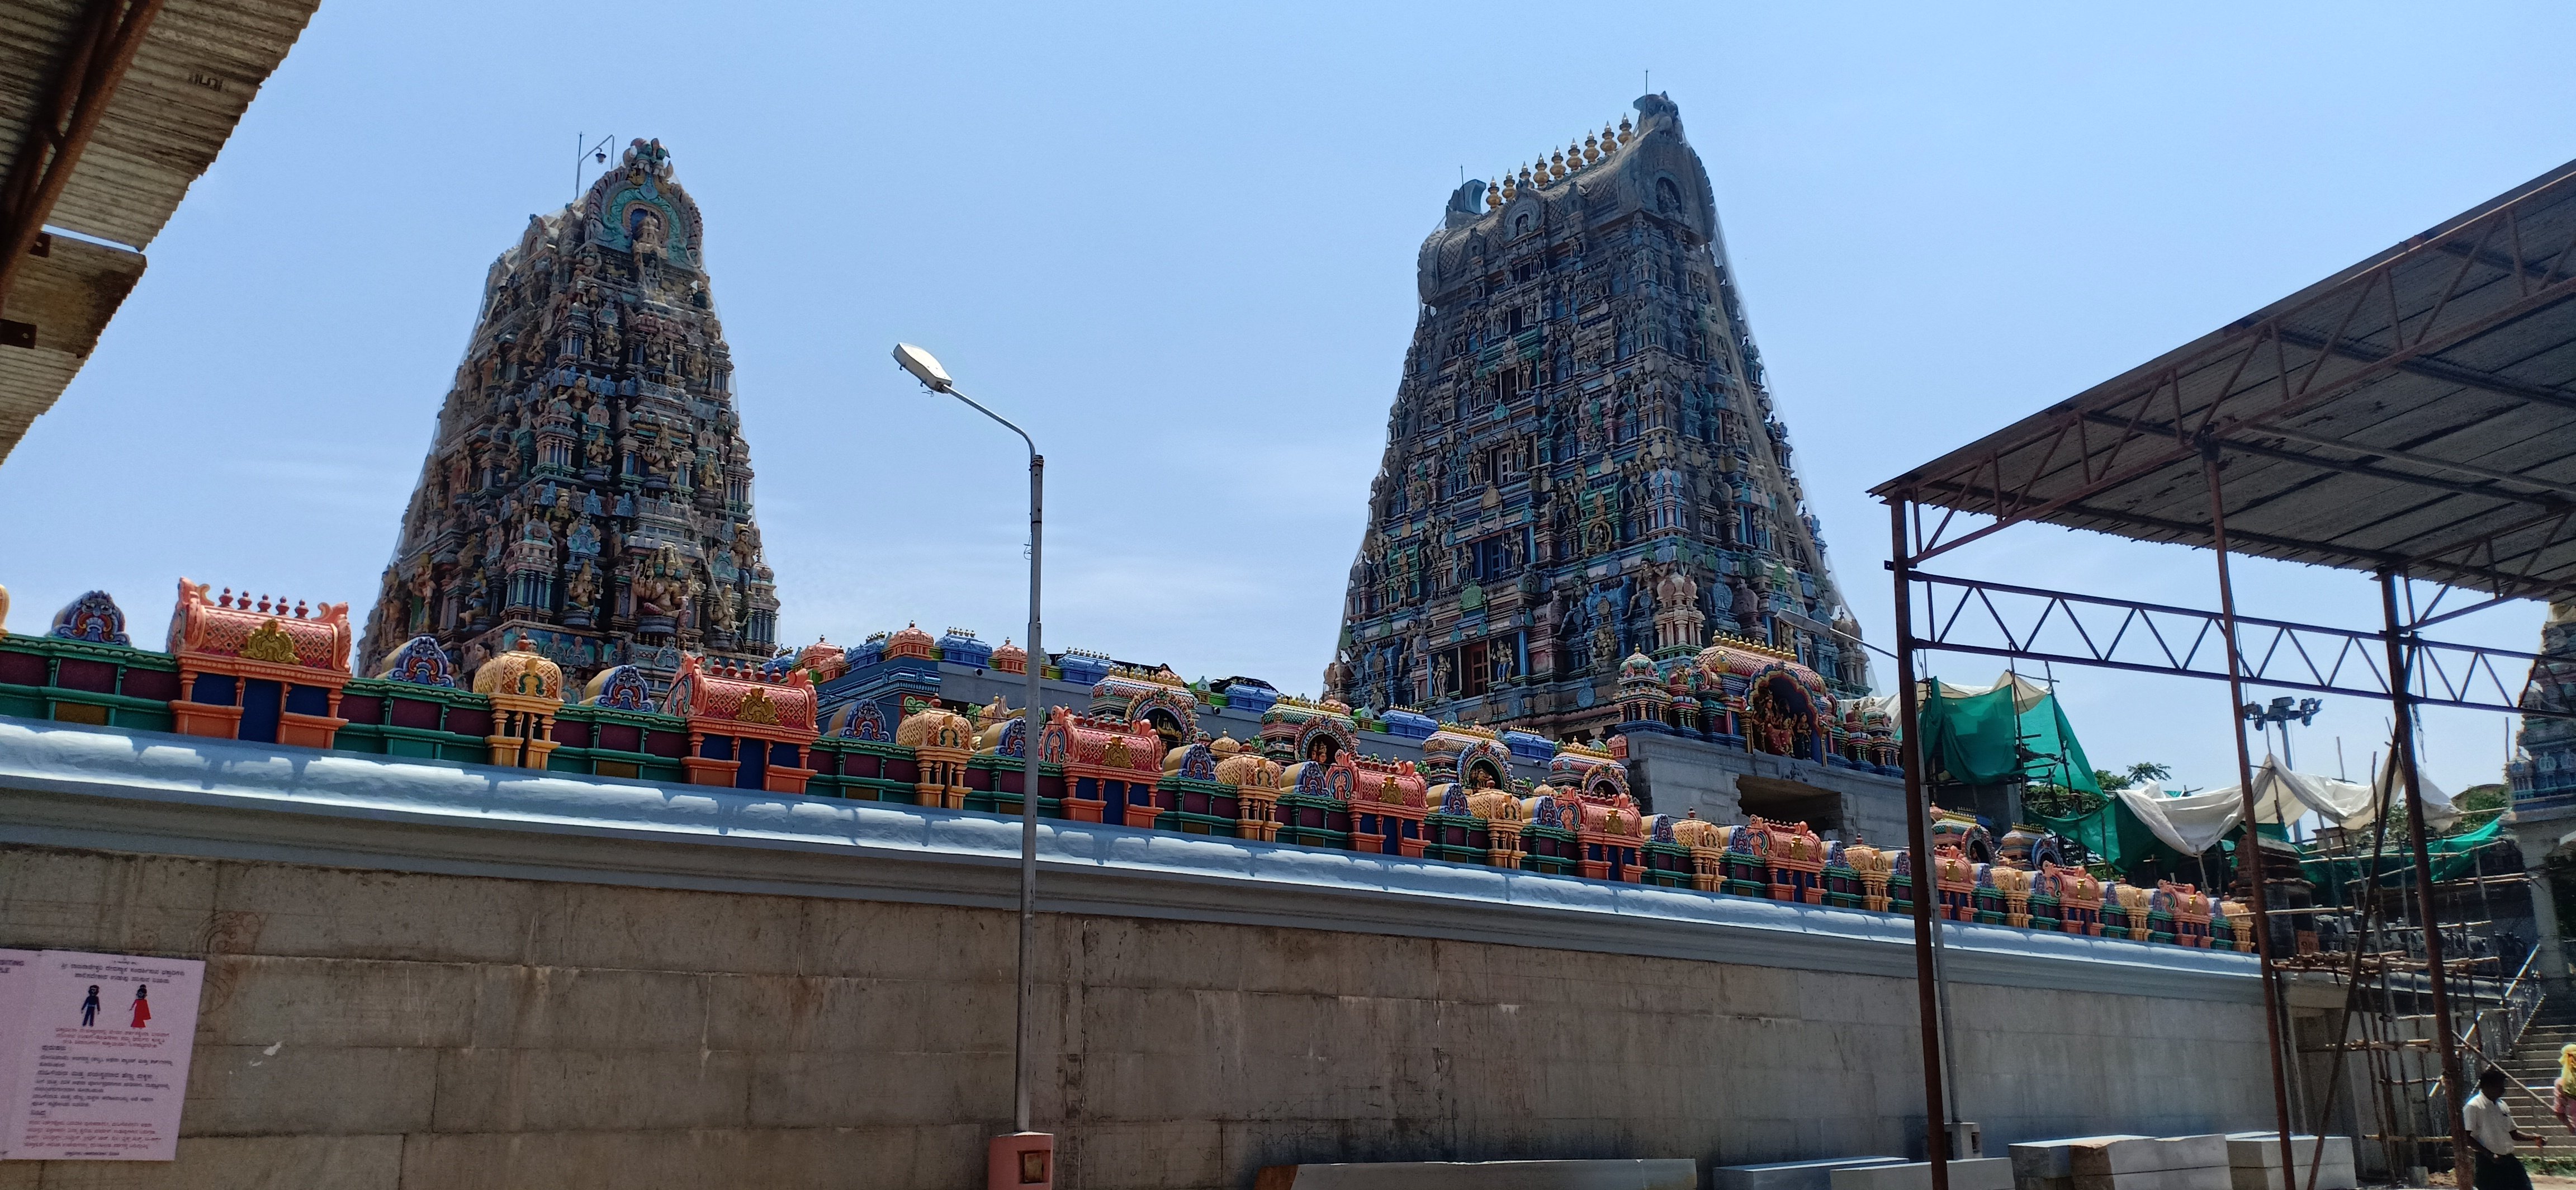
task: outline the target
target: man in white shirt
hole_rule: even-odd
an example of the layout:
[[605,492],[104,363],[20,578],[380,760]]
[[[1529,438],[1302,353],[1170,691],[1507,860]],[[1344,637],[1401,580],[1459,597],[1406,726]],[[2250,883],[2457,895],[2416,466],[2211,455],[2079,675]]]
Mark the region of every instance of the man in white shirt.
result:
[[2479,1092],[2463,1106],[2463,1120],[2474,1150],[2474,1184],[2481,1190],[2533,1190],[2526,1170],[2514,1152],[2517,1141],[2540,1142],[2541,1137],[2516,1130],[2510,1109],[2503,1104],[2510,1084],[2503,1070],[2491,1066],[2479,1074]]

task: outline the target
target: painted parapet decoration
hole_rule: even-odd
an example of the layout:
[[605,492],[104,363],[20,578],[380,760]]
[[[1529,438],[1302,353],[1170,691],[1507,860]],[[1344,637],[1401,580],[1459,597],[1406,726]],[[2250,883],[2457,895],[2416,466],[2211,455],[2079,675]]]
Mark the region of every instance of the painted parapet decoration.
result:
[[124,614],[105,593],[92,591],[67,604],[48,625],[26,634],[0,633],[0,714],[97,726],[162,731],[171,730],[170,700],[179,694],[177,667],[166,653],[136,647],[126,635]]
[[[208,584],[181,580],[169,632],[168,651],[179,663],[181,697],[170,702],[174,730],[182,734],[327,748],[346,721],[338,716],[340,695],[352,676],[349,667],[352,636],[347,603],[308,605],[261,596],[255,605],[247,594],[237,600],[228,587],[217,598],[208,598]],[[105,627],[95,620],[76,620],[75,626],[88,633]]]
[[1521,836],[1526,817],[1523,799],[1511,790],[1494,789],[1471,792],[1457,791],[1458,802],[1470,817],[1483,821],[1488,836],[1487,863],[1497,868],[1519,869],[1526,854],[1521,845]]
[[473,676],[474,692],[486,697],[491,705],[493,731],[487,739],[490,764],[544,770],[557,743],[554,737],[555,720],[564,703],[564,675],[557,664],[535,651],[535,643],[525,636],[518,638],[515,648],[481,664]]
[[1434,806],[1427,798],[1427,784],[1410,761],[1387,761],[1365,756],[1351,762],[1352,780],[1349,809],[1354,849],[1417,858],[1425,853],[1424,822]]
[[1932,881],[1940,916],[1957,921],[1975,921],[1975,896],[1978,877],[1976,864],[1965,856],[1956,843],[1945,842],[1934,845]]
[[1167,668],[1155,671],[1115,666],[1093,686],[1090,714],[1093,718],[1123,720],[1149,729],[1162,740],[1165,751],[1197,740],[1197,697],[1184,681]]
[[[2174,942],[2189,947],[2208,949],[2211,941],[2211,921],[2213,906],[2209,897],[2190,884],[2160,879],[2148,905],[2152,933],[2172,933]],[[2153,930],[2160,920],[2171,923],[2164,930]]]
[[1423,758],[1421,770],[1426,780],[1435,785],[1457,782],[1471,790],[1508,787],[1514,755],[1492,729],[1452,722],[1440,725],[1422,744]]
[[1280,827],[1276,814],[1285,769],[1281,765],[1226,734],[1209,746],[1216,761],[1214,772],[1217,781],[1236,790],[1238,837],[1265,841],[1275,840]]
[[1978,886],[1981,893],[1991,889],[2001,902],[2000,918],[2003,924],[2024,928],[2032,925],[2030,909],[2033,887],[2033,873],[2027,869],[2001,863],[1976,865]]
[[1881,700],[1834,697],[1824,679],[1793,654],[1721,630],[1695,656],[1683,648],[1633,652],[1618,666],[1614,694],[1620,713],[1612,748],[1629,733],[1665,733],[1704,738],[1759,752],[1894,775],[1902,771],[1896,725]]
[[1345,847],[1352,843],[1351,798],[1358,775],[1353,763],[1357,756],[1357,726],[1347,707],[1336,700],[1313,701],[1282,696],[1261,716],[1260,743],[1264,756],[1284,765],[1276,813],[1283,842]]
[[2155,890],[2123,883],[2105,885],[2107,894],[2104,903],[2103,936],[2142,941],[2151,941],[2151,904]]
[[[1213,742],[1200,735],[1194,741],[1167,749],[1163,758],[1163,773],[1154,790],[1155,804],[1161,813],[1156,824],[1192,834],[1228,833],[1238,837],[1263,838],[1262,830],[1244,831],[1248,819],[1240,785],[1220,778],[1220,771],[1229,761],[1242,759],[1243,747],[1229,735]],[[1267,775],[1256,766],[1237,764],[1229,771],[1239,777],[1270,777],[1270,791],[1253,798],[1265,807],[1276,800],[1276,766],[1273,762]]]
[[2257,947],[2253,931],[2253,911],[2247,903],[2230,898],[2223,898],[2219,901],[2220,917],[2216,920],[2224,924],[2230,949],[2240,952],[2252,952]]
[[1710,719],[1710,733],[1740,740],[1752,751],[1826,761],[1829,746],[1832,699],[1820,677],[1790,654],[1751,641],[1721,633],[1695,659],[1703,690],[1717,694]]
[[2099,937],[2103,932],[2104,885],[2100,880],[2082,869],[2063,866],[2056,862],[2044,862],[2034,883],[2034,895],[2053,897],[2057,904],[2062,931]]
[[1065,708],[1055,707],[1041,735],[1041,760],[1062,764],[1067,785],[1063,805],[1066,817],[1077,821],[1147,827],[1158,817],[1153,791],[1162,774],[1163,740],[1151,728],[1117,719],[1074,714]]
[[1692,887],[1704,892],[1719,892],[1724,880],[1724,856],[1729,839],[1727,828],[1698,818],[1694,808],[1681,819],[1669,820],[1667,828],[1675,845],[1688,849],[1692,862]]
[[897,728],[893,742],[912,751],[916,774],[914,789],[919,805],[956,809],[968,804],[967,768],[979,745],[977,727],[964,716],[933,704],[924,704],[903,717]]
[[[1572,826],[1577,838],[1576,872],[1586,877],[1640,883],[1644,880],[1643,848],[1646,842],[1641,810],[1623,788],[1610,792],[1576,794],[1571,800]],[[1607,791],[1612,788],[1605,782],[1597,788]]]
[[[1560,746],[1470,724],[1428,724],[1418,763],[1359,755],[1364,720],[1336,701],[1282,698],[1242,677],[1200,687],[1162,670],[1101,663],[1086,676],[1098,713],[1054,710],[1040,737],[1039,815],[1647,884],[1878,912],[1906,912],[1918,886],[1914,858],[1902,850],[1822,837],[1808,824],[1762,820],[1730,824],[1644,812],[1629,792],[1621,738]],[[941,642],[910,628],[846,650],[822,641],[753,665],[686,657],[667,710],[657,709],[647,673],[611,667],[575,694],[552,658],[517,646],[463,675],[434,641],[402,641],[363,678],[347,678],[339,708],[368,707],[329,746],[349,750],[823,797],[878,799],[962,813],[1016,813],[1026,726],[1001,696],[981,708],[936,699],[937,655],[974,648],[960,630]],[[1974,816],[1935,809],[1932,887],[1945,918],[2210,948],[2251,948],[2250,911],[2183,885],[2114,888],[2064,860],[2064,840],[2024,825],[1994,839]],[[181,692],[177,658],[128,643],[114,602],[95,594],[74,602],[43,635],[0,635],[0,714],[150,729]],[[247,639],[276,619],[278,635],[326,639],[331,619],[240,599],[208,601]],[[1204,737],[1196,728],[1230,689],[1263,708],[1257,741]],[[879,675],[842,667],[893,650],[899,666],[929,665],[927,693],[856,692]],[[816,674],[846,684],[827,721],[820,721]],[[1512,778],[1510,765],[1543,759],[1546,784]],[[238,647],[197,662],[196,677],[239,662]],[[173,646],[189,649],[184,611]],[[293,678],[331,680],[313,668]]]
[[801,794],[815,771],[806,764],[807,749],[817,737],[815,692],[808,675],[800,670],[777,679],[730,662],[685,653],[666,700],[666,711],[686,721],[690,745],[684,763],[690,783]]
[[1860,887],[1859,895],[1860,907],[1873,911],[1886,912],[1890,907],[1890,883],[1903,852],[1894,852],[1861,844],[1838,845],[1838,851],[1844,865],[1853,875]]
[[1762,850],[1771,899],[1821,905],[1824,900],[1823,876],[1825,864],[1824,844],[1808,824],[1774,822],[1755,815],[1746,829],[1763,836]]
[[1521,803],[1523,823],[1521,835],[1524,868],[1549,874],[1578,875],[1581,856],[1579,833],[1583,819],[1580,799],[1570,792],[1542,782]]
[[1972,814],[1935,807],[1929,825],[1929,841],[1936,855],[1945,844],[1955,849],[1967,860],[1973,863],[1993,862],[1997,857],[1998,851],[1987,828]]

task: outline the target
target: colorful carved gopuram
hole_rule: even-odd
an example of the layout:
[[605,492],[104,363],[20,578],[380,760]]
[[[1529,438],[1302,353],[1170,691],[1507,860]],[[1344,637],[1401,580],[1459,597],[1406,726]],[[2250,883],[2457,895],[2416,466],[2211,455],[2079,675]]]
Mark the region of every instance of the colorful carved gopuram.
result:
[[[182,581],[164,651],[136,645],[113,598],[93,591],[66,605],[40,634],[0,633],[0,716],[580,775],[733,789],[755,797],[867,800],[962,814],[1017,814],[1024,796],[1025,721],[1009,701],[1035,662],[1047,702],[1035,792],[1040,814],[1067,829],[1132,829],[1321,848],[1871,912],[1910,913],[1920,869],[1905,851],[1867,844],[1848,831],[1753,814],[1736,823],[1654,811],[1620,733],[1595,746],[1396,711],[1376,717],[1333,698],[1296,699],[1252,678],[1188,682],[1167,666],[1129,664],[1075,649],[1041,658],[954,627],[938,638],[913,625],[845,647],[820,642],[756,663],[684,652],[665,692],[634,664],[605,667],[578,685],[529,637],[461,672],[432,635],[398,642],[366,678],[353,675],[346,607],[250,596]],[[2114,885],[2067,861],[2060,839],[2025,826],[2001,836],[1968,813],[1940,811],[1934,824],[1933,894],[1949,920],[2198,947],[2249,948],[2245,908],[2183,884]],[[1710,675],[1705,699],[1688,682],[1650,727],[1670,731],[1688,703],[1719,736],[1782,739],[1807,752],[1850,745],[1824,689],[1787,657],[1742,641],[1701,649],[1689,672]]]
[[[1350,576],[1338,651],[1323,684],[1352,707],[1428,708],[1442,718],[1510,725],[1559,739],[1665,717],[1666,699],[1644,687],[1660,678],[1678,702],[1676,729],[1740,735],[1750,719],[1782,755],[1829,747],[1823,713],[1868,691],[1868,668],[1834,580],[1720,240],[1709,179],[1666,96],[1638,99],[1636,117],[1585,135],[1498,181],[1462,184],[1417,260],[1421,311],[1389,418],[1386,454],[1370,491],[1368,524]],[[1729,694],[1702,686],[1712,630],[1799,673],[1794,696],[1728,668]],[[1715,723],[1703,701],[1733,700]]]
[[466,671],[526,640],[578,682],[616,665],[634,665],[658,692],[679,674],[684,651],[754,665],[772,654],[778,604],[753,515],[749,455],[734,404],[733,370],[704,265],[701,218],[658,141],[638,141],[571,206],[530,220],[519,241],[491,265],[477,322],[443,407],[359,653],[381,660],[415,636],[430,636]]

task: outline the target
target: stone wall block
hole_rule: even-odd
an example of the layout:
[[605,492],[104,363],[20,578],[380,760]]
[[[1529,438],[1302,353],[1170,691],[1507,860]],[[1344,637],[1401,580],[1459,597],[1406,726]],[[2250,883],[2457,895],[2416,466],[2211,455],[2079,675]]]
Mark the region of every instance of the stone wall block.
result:
[[348,1046],[398,1048],[457,1046],[471,1041],[477,971],[457,964],[228,955],[209,960],[198,1034],[200,1044],[262,1046],[277,1043],[299,1048]]
[[469,1048],[440,1053],[436,1068],[436,1132],[548,1133],[616,1130],[693,1130],[739,1128],[747,1125],[752,1060],[737,1052],[672,1049],[593,1050]]
[[523,961],[545,888],[530,882],[278,865],[228,865],[215,903],[219,912],[250,916],[259,923],[256,946],[261,954],[454,962],[505,963]]
[[528,961],[555,966],[800,974],[806,920],[802,900],[788,897],[736,895],[717,897],[677,890],[566,883],[549,886]]
[[769,1129],[433,1134],[408,1136],[401,1155],[403,1185],[456,1190],[517,1190],[524,1187],[627,1185],[663,1190],[739,1190],[744,1187],[794,1187],[800,1190],[947,1190],[981,1183],[987,1130],[977,1124],[940,1127]]
[[1013,1111],[1011,1053],[1002,1050],[967,1053],[878,1052],[872,1051],[761,1053],[753,1055],[747,1112],[750,1125],[762,1128],[877,1126],[929,1127],[981,1120],[991,1133],[1008,1132]]
[[402,1183],[403,1137],[396,1135],[338,1136],[327,1135],[181,1138],[172,1162],[82,1161],[0,1161],[0,1190],[219,1190],[271,1190],[282,1187],[328,1187],[334,1190],[397,1190]]
[[399,1133],[430,1128],[438,1052],[433,1049],[294,1044],[281,1041],[268,1046],[200,1044],[194,1051],[183,1117],[184,1136],[305,1134],[335,1136]]
[[471,1046],[490,1049],[547,1048],[586,1050],[653,1049],[701,1049],[705,1045],[710,977],[692,972],[517,966],[477,968],[471,1000]]
[[114,855],[14,846],[0,849],[0,945],[26,949],[59,949],[194,956],[206,949],[212,929],[218,876],[223,864],[166,857]]
[[[1012,979],[1017,957],[1017,910],[985,909],[815,897],[804,902],[804,920],[798,940],[798,973],[814,975],[894,979],[978,981]],[[1059,914],[1040,914],[1036,929],[1042,969],[1058,969],[1064,960],[1061,953],[1049,950],[1068,921]]]

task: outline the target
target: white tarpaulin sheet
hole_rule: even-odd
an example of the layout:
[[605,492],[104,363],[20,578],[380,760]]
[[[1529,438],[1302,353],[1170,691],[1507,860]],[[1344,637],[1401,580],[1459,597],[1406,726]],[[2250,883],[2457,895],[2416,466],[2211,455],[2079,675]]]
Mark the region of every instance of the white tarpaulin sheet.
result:
[[[2388,801],[2394,770],[2382,771],[2375,787],[2288,770],[2268,755],[2254,780],[2257,821],[2283,824],[2313,812],[2330,825],[2354,830],[2369,828]],[[2243,801],[2239,786],[2174,797],[2166,795],[2160,783],[2118,791],[2116,795],[2161,842],[2185,854],[2199,854],[2213,846],[2240,822]],[[2419,772],[2418,783],[2428,830],[2445,830],[2459,817],[2450,797]],[[2402,805],[2403,790],[2394,791]]]

